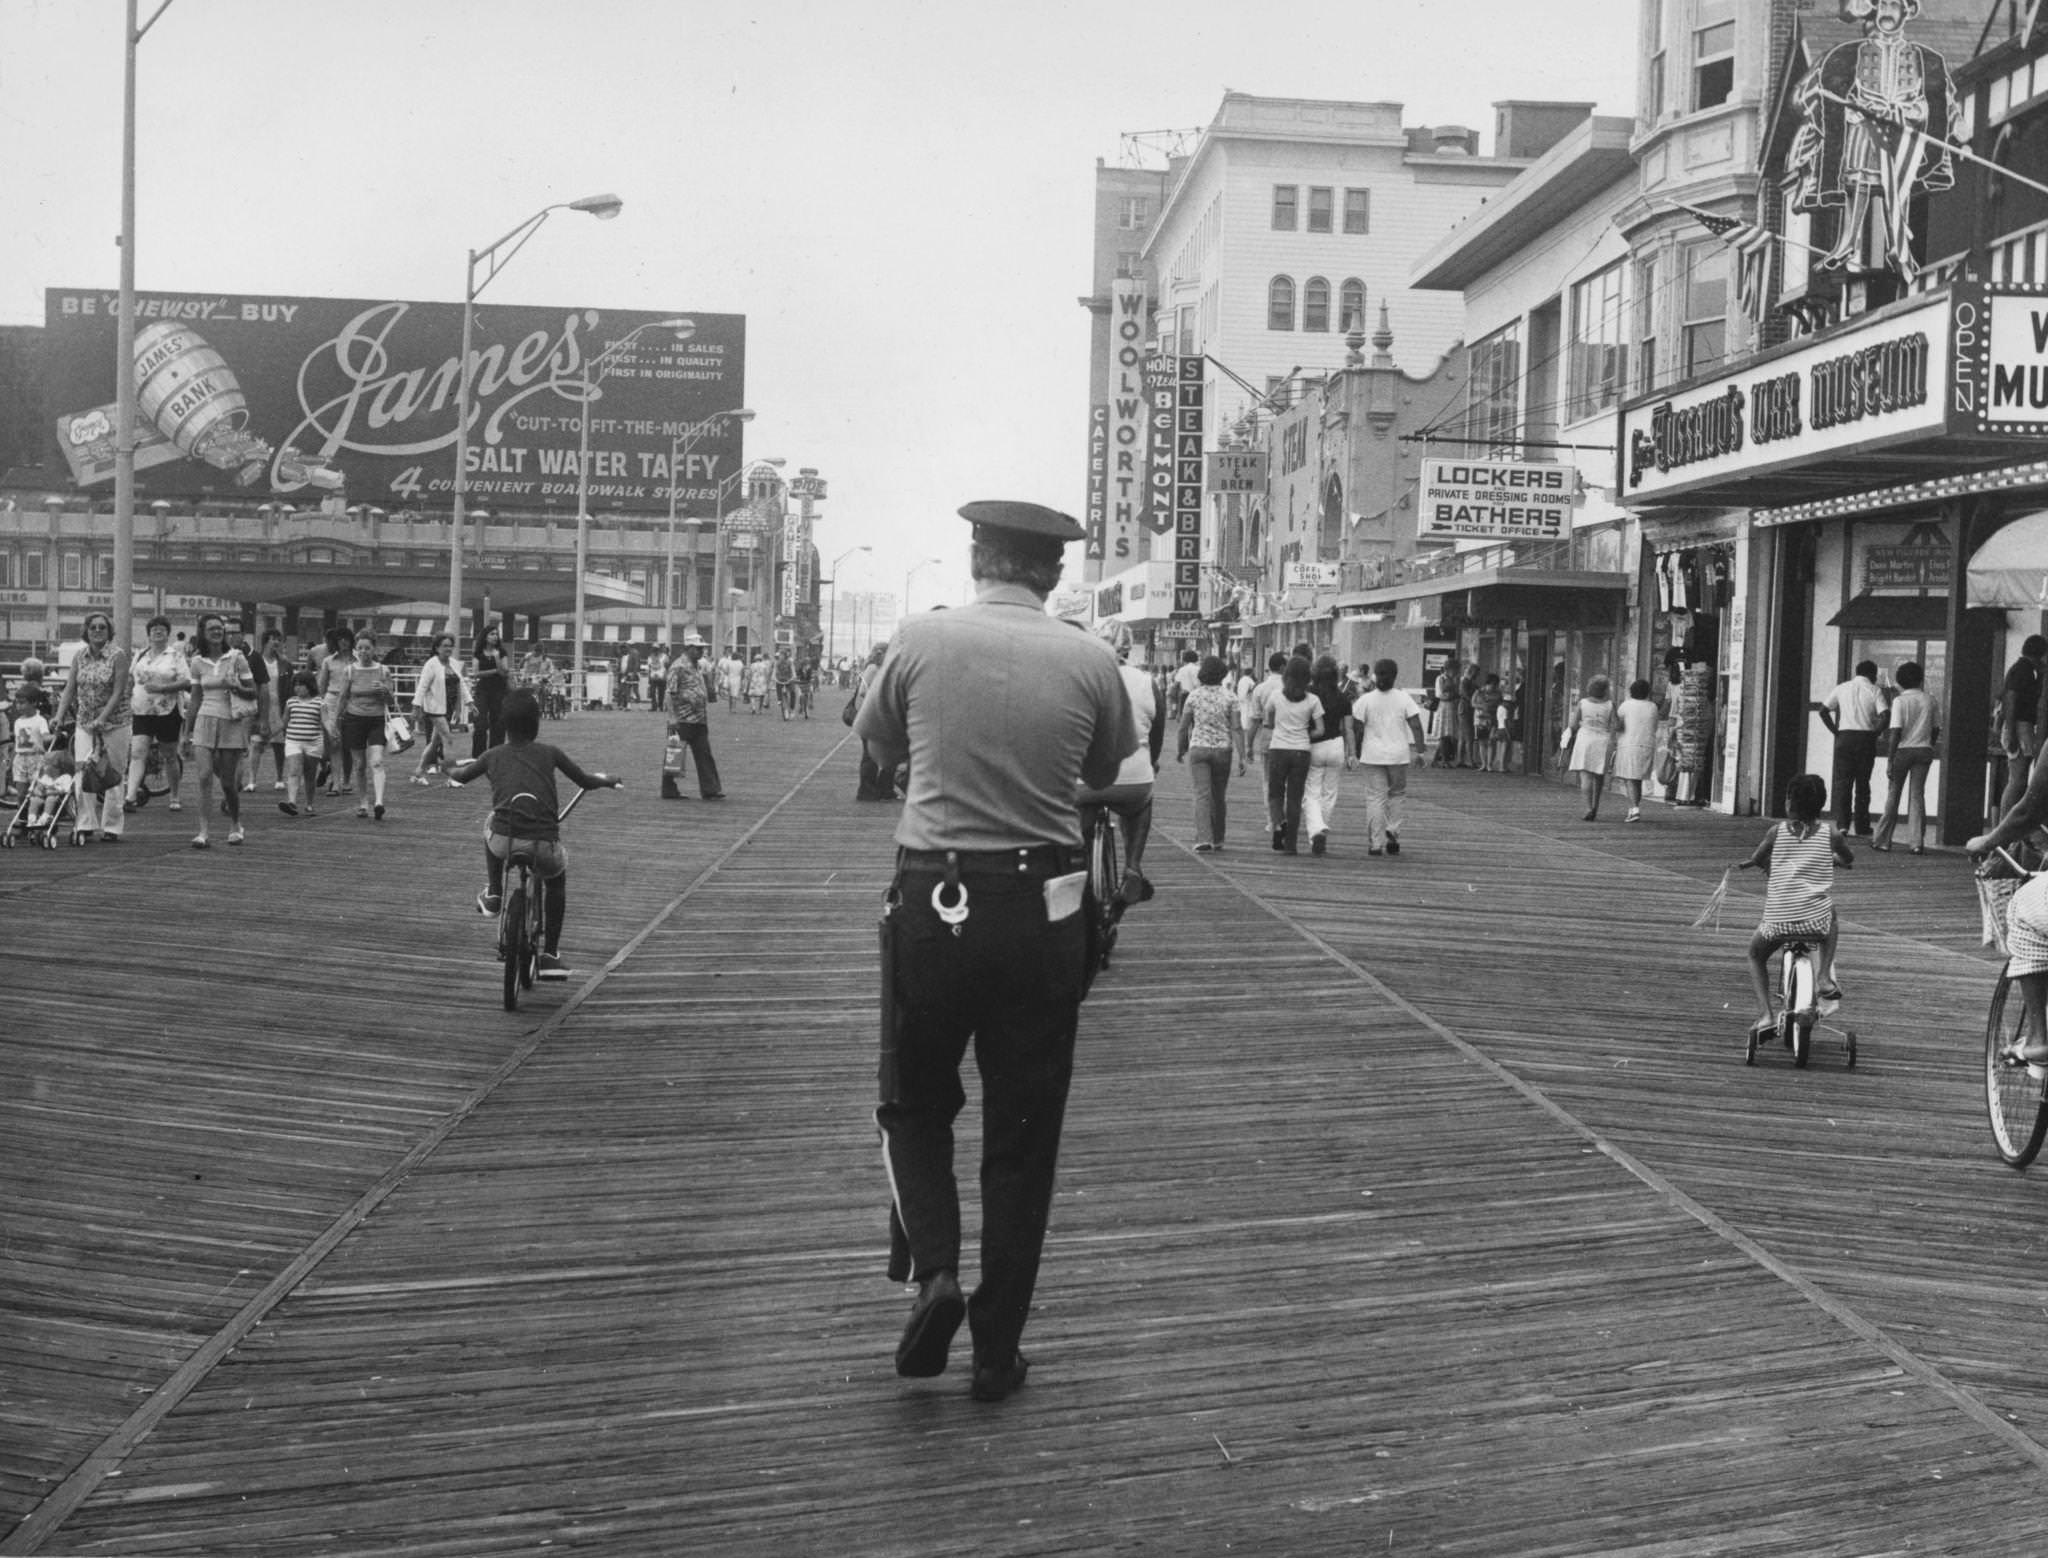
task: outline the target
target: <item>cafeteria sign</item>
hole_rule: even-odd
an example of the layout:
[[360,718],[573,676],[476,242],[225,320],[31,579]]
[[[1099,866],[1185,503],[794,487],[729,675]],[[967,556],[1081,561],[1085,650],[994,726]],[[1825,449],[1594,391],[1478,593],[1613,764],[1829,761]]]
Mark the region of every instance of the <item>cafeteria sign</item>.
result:
[[1577,468],[1557,463],[1428,459],[1421,461],[1422,504],[1417,538],[1443,540],[1520,538],[1557,539],[1567,531],[1577,489]]

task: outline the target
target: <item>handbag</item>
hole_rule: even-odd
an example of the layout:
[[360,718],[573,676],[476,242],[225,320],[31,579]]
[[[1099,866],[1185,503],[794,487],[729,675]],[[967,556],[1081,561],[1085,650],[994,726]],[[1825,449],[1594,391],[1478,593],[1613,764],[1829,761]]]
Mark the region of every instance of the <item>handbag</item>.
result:
[[854,723],[860,702],[860,695],[857,689],[849,697],[842,710],[842,723],[850,728]]
[[77,786],[87,794],[100,795],[117,788],[121,782],[120,772],[107,752],[103,740],[96,735],[91,755],[77,768]]
[[395,712],[387,712],[384,727],[386,752],[401,753],[411,748],[414,738],[411,725],[404,716]]
[[[230,718],[237,721],[250,720],[257,716],[259,705],[255,691],[244,692],[236,685],[231,684],[228,689]],[[239,664],[242,676],[252,676],[246,660],[237,652],[233,660]]]

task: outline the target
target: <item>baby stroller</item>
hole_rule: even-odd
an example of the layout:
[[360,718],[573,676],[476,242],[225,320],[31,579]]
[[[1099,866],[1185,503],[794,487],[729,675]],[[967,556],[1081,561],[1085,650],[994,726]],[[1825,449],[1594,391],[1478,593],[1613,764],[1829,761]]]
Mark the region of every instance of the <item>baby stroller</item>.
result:
[[[76,789],[67,789],[48,818],[31,825],[28,817],[35,800],[32,794],[25,792],[9,818],[4,833],[0,833],[0,847],[13,848],[19,841],[53,850],[76,827]],[[73,833],[74,842],[84,842]]]

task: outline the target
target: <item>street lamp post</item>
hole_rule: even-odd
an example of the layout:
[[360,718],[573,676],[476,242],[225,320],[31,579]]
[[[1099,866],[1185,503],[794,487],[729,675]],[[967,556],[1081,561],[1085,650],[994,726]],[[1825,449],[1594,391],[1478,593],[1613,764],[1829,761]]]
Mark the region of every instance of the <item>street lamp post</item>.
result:
[[671,449],[669,495],[669,517],[665,579],[665,640],[673,648],[675,604],[675,546],[677,522],[678,466],[696,442],[729,419],[736,419],[743,424],[753,420],[757,414],[749,408],[734,408],[705,418],[672,438]]
[[836,654],[836,578],[840,567],[846,559],[858,553],[872,553],[872,546],[863,545],[852,548],[834,559],[831,577],[826,581],[832,592],[829,600],[828,611],[827,659],[831,661]]
[[146,22],[138,24],[138,0],[127,0],[124,21],[124,90],[119,288],[119,312],[117,322],[117,425],[115,431],[115,514],[113,610],[115,644],[125,650],[132,648],[133,580],[135,536],[135,465],[138,394],[134,354],[135,319],[136,101],[137,51],[144,37],[173,1],[162,0]]
[[[467,459],[472,408],[472,352],[475,300],[556,208],[583,211],[605,221],[617,216],[623,204],[617,195],[604,194],[550,205],[529,217],[490,245],[468,251],[457,385],[457,421],[451,514],[448,631],[459,638],[462,603],[462,554],[467,484]],[[481,282],[476,278],[480,262],[487,267]],[[581,580],[579,572],[577,587],[580,601]],[[511,249],[498,258],[509,243]]]
[[580,379],[579,455],[575,565],[572,666],[570,688],[570,708],[579,709],[587,704],[584,659],[585,617],[584,580],[587,564],[589,518],[588,510],[590,407],[605,373],[617,357],[623,356],[646,330],[662,328],[681,331],[689,322],[680,318],[645,322],[583,363]]
[[905,590],[899,613],[899,621],[908,616],[910,611],[910,597],[911,583],[917,574],[928,567],[942,564],[944,560],[934,557],[923,560],[912,567],[907,573]]

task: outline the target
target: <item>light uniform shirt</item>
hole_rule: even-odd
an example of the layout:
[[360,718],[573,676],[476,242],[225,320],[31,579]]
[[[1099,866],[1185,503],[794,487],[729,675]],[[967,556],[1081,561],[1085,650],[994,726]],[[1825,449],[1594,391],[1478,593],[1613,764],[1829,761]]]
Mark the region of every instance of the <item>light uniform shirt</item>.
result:
[[1407,766],[1412,758],[1414,732],[1408,722],[1412,719],[1419,720],[1422,712],[1410,696],[1398,688],[1383,690],[1374,687],[1354,702],[1352,713],[1364,729],[1359,761],[1372,765]]
[[1898,743],[1899,747],[1932,748],[1936,739],[1936,710],[1932,697],[1921,688],[1901,691],[1890,709],[1890,724],[1900,731]]
[[1153,723],[1159,717],[1154,683],[1147,673],[1124,664],[1118,667],[1130,702],[1138,749],[1125,759],[1115,781],[1117,785],[1150,785],[1156,781],[1150,755],[1149,739]]
[[1853,677],[1830,692],[1824,706],[1835,711],[1838,729],[1844,732],[1875,732],[1885,727],[1886,711],[1882,694],[1874,684],[1862,677]]
[[1251,744],[1253,754],[1265,751],[1270,743],[1270,733],[1263,728],[1267,704],[1279,693],[1283,680],[1279,673],[1269,673],[1265,679],[1255,684],[1245,698],[1241,711],[1241,723]]
[[1020,585],[983,584],[968,607],[913,616],[901,625],[857,715],[854,730],[885,768],[909,756],[909,784],[895,841],[916,850],[997,850],[1046,844],[1079,845],[1082,835],[1074,797],[1077,780],[1099,789],[1114,782],[1125,758],[1138,748],[1129,697],[1114,654],[1100,640],[1048,615],[1040,598]]

